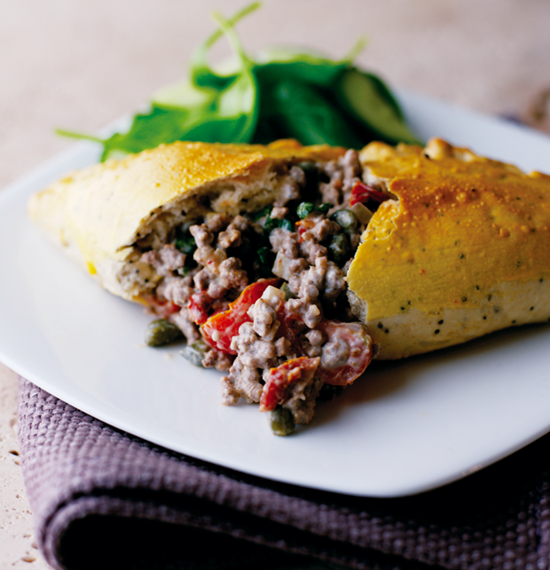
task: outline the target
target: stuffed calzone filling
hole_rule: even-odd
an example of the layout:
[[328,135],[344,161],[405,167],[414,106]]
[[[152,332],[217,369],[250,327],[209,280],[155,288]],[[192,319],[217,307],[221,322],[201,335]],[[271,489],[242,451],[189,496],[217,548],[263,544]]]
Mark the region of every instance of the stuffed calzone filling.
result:
[[[358,151],[324,147],[303,147],[294,141],[280,141],[267,147],[210,145],[199,143],[184,143],[163,147],[120,162],[111,162],[75,174],[35,197],[30,206],[31,215],[48,228],[109,291],[144,305],[157,316],[147,331],[147,343],[155,347],[182,335],[188,344],[181,354],[197,365],[222,370],[222,404],[233,405],[241,400],[260,404],[260,410],[272,412],[275,433],[289,433],[295,424],[306,424],[312,419],[317,398],[330,396],[363,374],[375,351],[368,329],[350,310],[345,275],[374,209],[389,196],[373,191],[372,200],[365,196],[350,205],[351,195],[364,188]],[[156,190],[160,194],[152,202],[149,196]],[[63,221],[51,218],[63,211]],[[134,203],[146,199],[148,205]]]
[[[158,314],[182,331],[188,343],[182,354],[196,364],[226,372],[221,380],[223,404],[230,405],[241,400],[259,403],[261,411],[271,411],[280,406],[293,416],[285,421],[304,424],[313,418],[315,402],[321,392],[329,395],[335,387],[349,385],[364,372],[372,357],[372,343],[366,327],[352,314],[347,298],[345,276],[371,213],[361,202],[349,207],[351,194],[361,183],[361,168],[356,150],[350,150],[331,161],[287,161],[276,166],[274,203],[254,212],[217,213],[207,199],[203,203],[205,213],[190,212],[175,226],[171,217],[167,224],[136,242],[132,262],[134,273],[127,274],[126,279],[148,280],[154,286],[142,288],[141,298]],[[149,342],[155,344],[157,335],[163,336],[168,328],[165,322],[155,321],[149,329]],[[375,204],[388,197],[378,195]]]
[[33,197],[30,203],[30,215],[107,289],[123,298],[144,304],[156,317],[147,331],[147,342],[154,347],[183,336],[188,344],[181,353],[194,364],[221,370],[222,402],[228,406],[241,401],[259,403],[260,410],[270,412],[273,431],[282,436],[312,419],[317,398],[331,396],[360,377],[374,357],[399,358],[453,345],[504,327],[550,318],[550,259],[548,243],[550,178],[540,174],[525,175],[511,166],[485,159],[436,139],[425,147],[373,143],[361,151],[324,147],[303,147],[294,141],[279,141],[268,146],[177,143],[79,171]]

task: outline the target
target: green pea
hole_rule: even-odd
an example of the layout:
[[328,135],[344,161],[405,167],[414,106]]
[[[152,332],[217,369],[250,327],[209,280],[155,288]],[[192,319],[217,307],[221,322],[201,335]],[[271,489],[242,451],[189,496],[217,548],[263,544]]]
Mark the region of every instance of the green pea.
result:
[[286,219],[282,219],[284,220],[281,220],[279,227],[283,229],[287,229],[287,230],[292,232],[294,228],[293,229],[293,225],[291,221]]
[[186,346],[180,353],[183,357],[190,361],[193,365],[201,367],[202,366],[202,362],[208,349],[210,348],[204,340],[200,339],[190,345]]
[[145,335],[145,341],[148,346],[157,347],[168,344],[183,337],[183,333],[176,325],[165,319],[159,319],[151,322],[147,327]]
[[329,258],[340,267],[344,265],[351,255],[351,247],[348,238],[343,234],[335,234],[332,238],[328,246],[328,250]]
[[280,436],[286,436],[291,434],[295,428],[295,423],[293,414],[289,409],[279,406],[271,412],[269,418],[270,426],[274,434]]
[[285,301],[286,301],[292,298],[295,298],[295,296],[291,289],[289,284],[285,281],[280,288],[280,290],[284,293],[285,297]]
[[298,206],[296,212],[298,217],[302,219],[306,218],[310,214],[314,212],[319,212],[325,215],[330,208],[330,203],[323,203],[318,206],[310,202],[301,202]]
[[197,248],[196,242],[193,236],[189,234],[177,238],[174,242],[175,247],[184,254],[189,255],[193,253]]
[[346,209],[342,209],[335,212],[331,217],[332,220],[339,224],[343,231],[349,234],[352,234],[356,232],[358,228],[358,222],[357,218],[354,213],[350,210]]
[[304,219],[305,218],[316,209],[314,204],[310,202],[301,202],[298,206],[296,211],[297,215],[300,219]]
[[268,238],[272,231],[276,228],[281,228],[286,229],[289,231],[293,231],[293,222],[287,219],[282,219],[271,218],[269,215],[265,220],[263,228],[264,232],[264,237]]

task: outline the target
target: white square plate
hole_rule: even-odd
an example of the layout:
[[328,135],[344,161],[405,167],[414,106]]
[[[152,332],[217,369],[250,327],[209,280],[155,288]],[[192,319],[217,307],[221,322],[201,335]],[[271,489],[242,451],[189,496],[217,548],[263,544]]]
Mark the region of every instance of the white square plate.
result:
[[[455,348],[390,364],[376,363],[342,397],[319,405],[314,421],[289,438],[275,437],[257,406],[220,406],[219,372],[195,368],[178,354],[180,347],[149,349],[142,342],[144,330],[150,319],[139,307],[115,297],[99,288],[95,283],[42,236],[26,217],[27,197],[70,170],[95,162],[99,154],[93,145],[81,144],[0,193],[0,360],[37,385],[74,406],[110,424],[175,451],[258,476],[314,488],[363,496],[394,497],[422,492],[463,477],[515,451],[550,430],[550,328],[544,325],[507,330]],[[527,129],[409,93],[398,94],[415,133],[424,140],[436,135],[481,154],[516,164],[525,170],[550,171],[550,138]]]

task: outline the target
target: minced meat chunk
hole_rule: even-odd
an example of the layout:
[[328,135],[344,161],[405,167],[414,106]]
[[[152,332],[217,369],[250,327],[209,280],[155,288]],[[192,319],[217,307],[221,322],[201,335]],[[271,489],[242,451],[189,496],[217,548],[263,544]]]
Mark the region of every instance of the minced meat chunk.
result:
[[163,277],[167,277],[172,276],[177,269],[184,266],[186,258],[186,255],[178,251],[173,244],[164,244],[161,249],[148,251],[142,255],[140,261],[151,265],[155,270],[157,274]]

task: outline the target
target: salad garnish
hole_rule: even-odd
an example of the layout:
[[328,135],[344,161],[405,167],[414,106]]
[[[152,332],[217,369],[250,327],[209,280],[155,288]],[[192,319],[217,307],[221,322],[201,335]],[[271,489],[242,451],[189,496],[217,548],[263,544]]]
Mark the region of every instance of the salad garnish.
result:
[[[252,143],[265,144],[280,138],[295,138],[303,144],[325,144],[350,148],[360,148],[372,140],[381,140],[393,144],[400,142],[421,144],[410,130],[398,102],[381,78],[355,66],[352,62],[367,42],[361,37],[348,55],[339,60],[334,60],[303,49],[269,48],[253,56],[246,53],[234,27],[240,20],[260,7],[260,2],[254,2],[227,19],[217,12],[212,15],[218,27],[195,51],[191,59],[187,78],[154,94],[145,113],[136,113],[127,132],[117,132],[106,138],[59,129],[58,134],[97,142],[103,146],[102,161],[181,140],[226,143]],[[228,41],[233,56],[216,70],[208,62],[209,49],[224,35]]]

